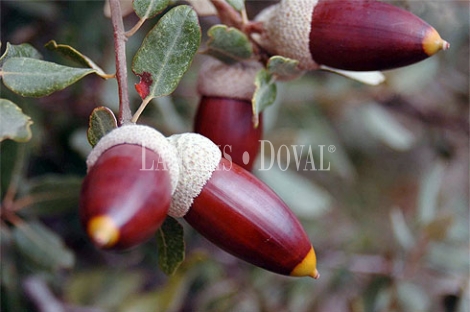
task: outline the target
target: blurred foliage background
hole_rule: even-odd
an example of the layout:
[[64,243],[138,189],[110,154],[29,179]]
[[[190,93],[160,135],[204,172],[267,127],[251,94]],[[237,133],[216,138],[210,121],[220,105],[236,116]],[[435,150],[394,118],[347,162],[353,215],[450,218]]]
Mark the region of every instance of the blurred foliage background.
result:
[[[117,83],[90,76],[70,87],[47,97],[37,99],[17,97],[2,86],[1,96],[17,103],[34,120],[32,141],[25,143],[16,143],[8,140],[1,143],[1,184],[2,204],[1,239],[1,311],[318,311],[470,311],[469,288],[469,3],[465,1],[392,1],[431,23],[451,45],[451,49],[413,66],[386,72],[387,82],[377,87],[367,86],[331,73],[313,72],[297,80],[278,84],[278,101],[265,111],[265,139],[271,141],[279,155],[263,154],[267,161],[276,156],[276,163],[271,170],[260,171],[260,160],[253,171],[283,198],[300,218],[316,249],[321,276],[319,280],[290,278],[273,274],[244,263],[213,246],[184,224],[187,250],[186,260],[174,276],[168,277],[158,270],[155,241],[125,253],[98,252],[87,240],[78,221],[78,195],[81,181],[86,172],[85,159],[90,147],[86,140],[88,117],[94,107],[103,105],[118,111]],[[46,59],[69,65],[68,61],[42,47],[51,39],[75,47],[112,73],[114,64],[111,21],[103,16],[103,1],[7,1],[1,0],[1,39],[3,52],[7,41],[13,44],[28,42],[38,49]],[[154,100],[139,121],[151,125],[168,135],[191,130],[198,101],[196,86],[197,71],[206,56],[198,55],[173,96]],[[330,164],[330,171],[298,171],[291,150],[295,146],[311,146],[318,166],[322,144],[325,167]],[[127,43],[129,63],[147,31],[142,30]],[[272,2],[254,1],[247,4],[249,18]],[[130,73],[131,99],[135,109],[140,99],[131,87],[139,80]],[[200,21],[204,31],[218,20],[204,16]],[[125,18],[126,30],[134,25],[138,18],[132,14]],[[278,149],[282,145],[289,147],[291,155],[289,164],[286,149]],[[154,18],[143,27],[148,30],[155,24]],[[305,153],[299,167],[305,168]]]

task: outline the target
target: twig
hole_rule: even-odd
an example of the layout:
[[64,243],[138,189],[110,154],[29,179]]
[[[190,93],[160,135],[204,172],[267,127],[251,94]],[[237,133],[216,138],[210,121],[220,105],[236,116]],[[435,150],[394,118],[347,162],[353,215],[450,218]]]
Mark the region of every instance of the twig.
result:
[[17,150],[16,160],[12,171],[9,185],[5,193],[1,207],[2,210],[8,210],[13,204],[16,195],[18,190],[19,185],[23,176],[24,162],[26,158],[26,144],[20,144]]
[[128,38],[135,34],[141,27],[144,23],[147,20],[144,18],[140,18],[138,22],[132,28],[126,32],[125,31],[125,36]]
[[136,123],[141,114],[150,101],[154,98],[151,97],[148,97],[144,99],[138,109],[134,115],[131,120],[132,123]]
[[59,200],[65,197],[63,193],[56,194],[52,194],[49,192],[43,192],[45,193],[30,194],[20,198],[15,201],[11,206],[9,210],[13,212],[16,212],[21,210],[34,204],[55,200]]
[[248,18],[246,9],[245,8],[240,12],[242,20],[242,24],[245,25],[249,23],[249,19]]
[[120,4],[119,0],[110,0],[110,4],[111,16],[114,33],[114,42],[116,57],[116,76],[118,84],[119,94],[119,117],[118,115],[119,124],[121,125],[130,121],[132,117],[132,113],[130,109],[127,78],[127,65],[125,45],[127,39],[125,35],[121,10]]

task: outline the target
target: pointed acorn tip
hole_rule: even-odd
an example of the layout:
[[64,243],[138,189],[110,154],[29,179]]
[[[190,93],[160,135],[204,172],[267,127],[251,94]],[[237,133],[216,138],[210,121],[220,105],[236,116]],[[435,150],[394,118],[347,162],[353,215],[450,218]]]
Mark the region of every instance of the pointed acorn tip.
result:
[[431,27],[427,32],[423,40],[422,44],[424,52],[429,56],[431,56],[441,50],[446,50],[450,48],[450,44],[446,41],[441,38],[439,34],[435,29]]
[[315,269],[310,276],[315,279],[321,278],[320,277],[320,275],[317,269]]
[[321,276],[320,275],[316,267],[316,256],[313,247],[311,247],[311,248],[303,260],[291,271],[290,275],[300,277],[305,276],[309,276],[317,279]]
[[94,217],[88,222],[87,228],[87,232],[90,238],[97,247],[101,248],[109,248],[113,246],[118,242],[119,236],[119,230],[112,219],[108,216],[103,215]]
[[444,51],[449,49],[450,47],[450,43],[444,40],[442,40],[442,50],[444,50]]

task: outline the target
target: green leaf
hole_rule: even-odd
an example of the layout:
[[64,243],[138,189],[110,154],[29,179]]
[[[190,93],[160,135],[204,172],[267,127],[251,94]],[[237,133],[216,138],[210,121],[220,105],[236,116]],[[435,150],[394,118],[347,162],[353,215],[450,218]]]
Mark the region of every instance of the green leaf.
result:
[[31,222],[18,224],[13,230],[13,238],[20,253],[37,265],[43,268],[54,271],[60,269],[71,268],[74,264],[74,255],[64,244],[59,236],[40,223],[32,220]]
[[[468,235],[466,241],[459,244],[453,244],[448,241],[438,242],[433,242],[430,246],[425,257],[425,263],[441,271],[445,271],[452,272],[457,275],[468,276],[470,262],[468,246]],[[463,249],[464,243],[467,247]],[[468,221],[467,226],[468,228]]]
[[253,52],[252,46],[247,36],[239,30],[225,25],[214,25],[208,31],[209,39],[207,45],[207,49],[204,53],[215,57],[225,63],[232,64],[242,60],[248,59],[252,56]]
[[389,111],[377,104],[362,105],[361,117],[363,120],[363,124],[373,137],[374,137],[391,148],[401,151],[408,150],[412,147],[416,140],[415,134],[399,123],[393,115]]
[[29,183],[26,196],[29,196],[31,202],[28,206],[21,210],[22,214],[30,216],[52,216],[76,210],[79,204],[79,197],[82,181],[81,177],[70,175],[57,175],[49,174],[29,180]]
[[305,72],[298,68],[299,61],[280,56],[273,56],[268,60],[267,67],[268,72],[273,75],[279,80],[291,80],[299,77]]
[[42,55],[31,45],[27,43],[25,43],[18,45],[13,45],[7,42],[6,49],[4,53],[0,58],[0,66],[2,66],[4,62],[10,58],[15,57],[25,57],[29,58],[42,59]]
[[391,224],[393,232],[398,243],[406,250],[410,250],[415,244],[415,240],[413,235],[411,231],[406,222],[405,217],[402,212],[399,208],[393,208],[390,213]]
[[169,4],[170,0],[134,0],[133,3],[133,8],[136,14],[142,19],[147,19],[155,16],[159,13],[163,11]]
[[234,9],[240,12],[241,11],[245,9],[245,5],[244,0],[226,0],[227,3],[231,5]]
[[178,221],[171,217],[167,217],[157,233],[159,265],[162,271],[168,275],[172,275],[184,259],[185,253],[185,249],[183,233],[183,228]]
[[91,69],[76,68],[59,65],[55,63],[29,58],[15,57],[7,60],[4,64],[1,74],[3,77],[3,83],[12,91],[22,96],[37,97],[45,96],[65,88],[89,74],[96,72],[95,70]]
[[275,80],[271,74],[269,74],[267,70],[263,69],[258,72],[256,76],[255,81],[256,90],[253,96],[252,104],[254,119],[254,124],[256,128],[259,123],[259,118],[258,120],[259,113],[263,111],[268,106],[273,104],[276,98],[277,91],[277,87],[275,83]]
[[30,127],[32,123],[31,118],[23,113],[21,109],[17,105],[10,101],[5,99],[0,99],[0,142],[6,139],[11,139],[18,142],[25,142],[30,140],[32,135]]
[[99,76],[106,79],[111,77],[111,75],[107,74],[95,63],[89,58],[74,48],[68,45],[61,44],[57,44],[55,40],[51,40],[44,46],[49,50],[58,52],[58,53],[84,67],[94,69]]
[[422,177],[418,199],[418,217],[421,224],[425,225],[433,221],[437,212],[438,206],[439,191],[442,181],[445,170],[445,165],[441,162],[436,162],[433,168],[432,168]]
[[92,147],[94,147],[102,137],[117,127],[117,121],[115,116],[113,112],[109,108],[101,106],[102,107],[95,108],[91,114],[89,120],[89,127],[87,133],[87,137],[89,142]]
[[397,293],[398,303],[401,311],[430,311],[432,301],[428,294],[420,287],[416,285],[406,281],[401,280],[397,284]]
[[136,89],[143,100],[168,95],[174,91],[185,72],[187,71],[200,44],[201,37],[201,33],[197,15],[193,9],[185,4],[172,9],[163,16],[155,27],[148,33],[139,49],[134,57],[132,67],[133,72],[140,77],[140,82],[136,85]]

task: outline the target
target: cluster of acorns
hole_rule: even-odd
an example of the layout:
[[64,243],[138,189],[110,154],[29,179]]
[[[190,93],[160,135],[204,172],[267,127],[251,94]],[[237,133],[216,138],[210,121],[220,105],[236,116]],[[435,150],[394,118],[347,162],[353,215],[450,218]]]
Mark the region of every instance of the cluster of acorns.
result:
[[[201,134],[187,133],[167,138],[148,126],[128,125],[115,129],[100,140],[87,159],[88,172],[82,187],[80,210],[82,223],[94,244],[103,249],[127,249],[142,243],[154,235],[167,216],[182,217],[201,234],[218,246],[241,259],[268,270],[285,275],[318,277],[315,252],[300,222],[280,198],[263,183],[250,173],[257,153],[262,126],[253,127],[251,101],[255,87],[253,83],[255,74],[263,66],[255,61],[229,65],[213,60],[201,70],[198,88],[202,97],[196,118],[195,131]],[[299,68],[312,71],[322,65],[341,69],[359,71],[383,70],[411,64],[450,47],[433,28],[413,14],[385,3],[375,1],[323,0],[284,0],[260,13],[257,20],[263,23],[264,31],[253,39],[269,53],[299,60]],[[231,146],[230,160],[222,157],[226,145]]]
[[137,245],[152,237],[168,215],[175,217],[182,217],[201,234],[221,248],[246,261],[271,271],[285,275],[318,277],[315,253],[306,233],[295,216],[276,194],[248,171],[222,157],[218,146],[202,135],[191,133],[176,135],[166,138],[155,129],[141,125],[128,125],[115,129],[100,140],[87,159],[88,173],[83,183],[80,203],[82,223],[94,244],[103,249],[126,249]]

